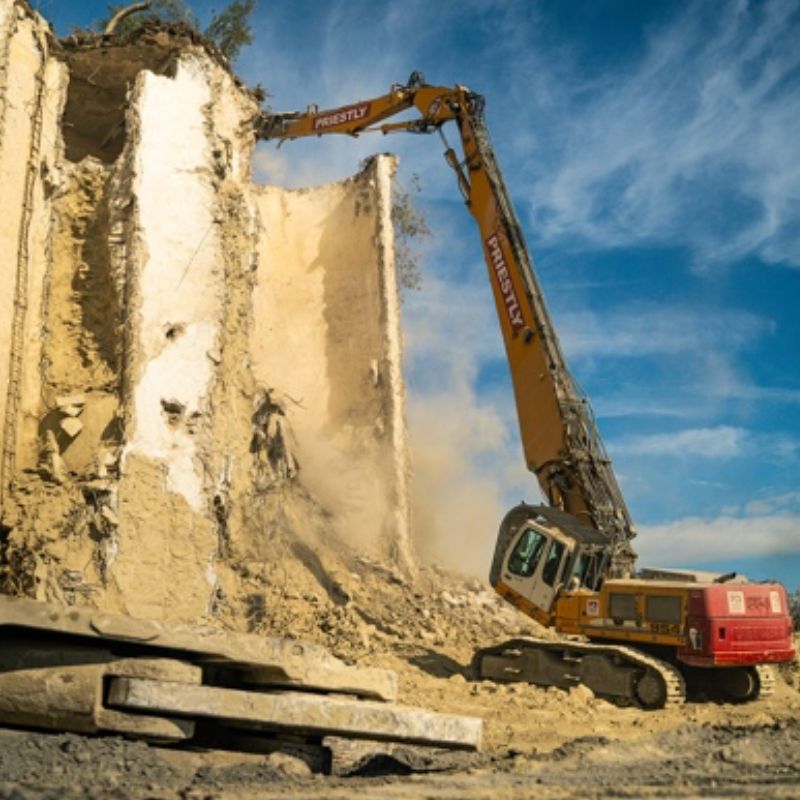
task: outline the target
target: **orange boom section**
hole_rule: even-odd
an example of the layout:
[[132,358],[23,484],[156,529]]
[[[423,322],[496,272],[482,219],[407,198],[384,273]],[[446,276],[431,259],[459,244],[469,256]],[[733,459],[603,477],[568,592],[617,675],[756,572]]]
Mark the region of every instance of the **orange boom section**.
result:
[[[483,118],[484,98],[463,86],[447,87],[427,85],[419,73],[413,73],[407,84],[394,84],[386,95],[332,109],[309,106],[307,111],[265,114],[257,120],[258,138],[284,140],[333,134],[357,136],[367,132],[390,133],[394,132],[425,133],[440,132],[447,121],[457,124],[462,151],[460,156],[445,142],[445,159],[453,170],[469,211],[477,223],[513,384],[521,442],[527,467],[533,472],[550,505],[564,511],[603,534],[610,554],[610,574],[623,575],[631,572],[635,558],[629,542],[635,535],[634,527],[594,421],[589,404],[568,371],[518,219],[505,186]],[[419,116],[399,122],[385,122],[388,118],[413,109]]]

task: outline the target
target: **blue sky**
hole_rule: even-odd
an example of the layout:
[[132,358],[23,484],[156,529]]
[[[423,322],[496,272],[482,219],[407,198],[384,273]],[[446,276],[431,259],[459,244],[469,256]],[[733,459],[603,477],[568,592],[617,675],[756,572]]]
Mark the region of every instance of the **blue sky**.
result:
[[[740,569],[756,578],[775,577],[800,588],[800,134],[800,2],[694,2],[466,0],[262,0],[254,19],[256,44],[242,53],[237,66],[244,80],[264,85],[276,110],[344,104],[380,94],[418,69],[433,83],[462,83],[486,95],[488,124],[573,372],[589,394],[638,528],[640,563]],[[499,517],[510,503],[539,496],[522,463],[508,378],[477,236],[434,137],[393,136],[259,145],[254,164],[258,178],[295,187],[346,177],[370,153],[392,150],[401,158],[401,177],[421,176],[420,201],[435,235],[423,245],[424,287],[405,300],[409,413],[417,482],[417,518],[426,546],[439,560],[484,574]],[[39,6],[62,34],[104,11],[102,3],[41,1]],[[202,22],[209,20],[211,2],[191,3]]]

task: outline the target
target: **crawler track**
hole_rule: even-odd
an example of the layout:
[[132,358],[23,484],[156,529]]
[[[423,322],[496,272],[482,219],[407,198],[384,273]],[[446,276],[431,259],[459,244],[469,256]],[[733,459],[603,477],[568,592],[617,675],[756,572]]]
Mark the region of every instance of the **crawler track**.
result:
[[556,641],[540,639],[515,639],[500,645],[477,651],[473,660],[473,670],[478,677],[503,682],[524,682],[568,688],[582,684],[592,689],[596,695],[622,705],[633,704],[645,709],[656,709],[682,704],[686,698],[685,682],[679,670],[670,664],[636,649],[623,646],[597,644],[573,641]]

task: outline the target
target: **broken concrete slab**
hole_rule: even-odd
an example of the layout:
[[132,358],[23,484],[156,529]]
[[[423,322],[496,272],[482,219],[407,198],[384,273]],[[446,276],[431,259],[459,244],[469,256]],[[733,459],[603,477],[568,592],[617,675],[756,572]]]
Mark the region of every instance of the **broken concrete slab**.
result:
[[[107,652],[86,650],[82,653],[75,653],[66,648],[60,657],[84,658],[91,662],[39,667],[25,666],[47,657],[41,651],[41,643],[30,647],[24,642],[6,642],[2,652],[0,678],[0,723],[83,733],[117,733],[152,741],[175,742],[190,739],[194,734],[194,722],[183,719],[173,719],[161,714],[131,714],[104,706],[105,688],[111,677],[127,676],[167,681],[169,686],[201,682],[202,668],[171,659],[116,659]],[[59,658],[58,652],[49,655]]]
[[81,431],[83,429],[83,425],[77,417],[68,416],[60,421],[59,426],[60,428],[70,439],[74,439]]
[[154,653],[166,649],[177,653],[197,664],[221,663],[247,674],[249,682],[270,686],[300,686],[304,688],[336,692],[391,701],[397,697],[397,678],[393,672],[381,669],[353,667],[346,665],[322,647],[302,641],[234,633],[206,627],[172,626],[163,623],[72,607],[68,608],[23,598],[0,596],[0,633],[6,628],[20,628],[74,636],[125,642],[136,642],[144,653]]
[[192,738],[194,720],[212,720],[215,732],[227,742],[229,727],[297,736],[335,736],[472,750],[480,747],[483,721],[476,718],[448,715],[390,704],[398,692],[394,672],[346,666],[322,647],[298,641],[179,626],[27,600],[0,596],[0,635],[5,643],[0,651],[0,723],[91,733],[109,731],[147,739],[182,741]]
[[403,775],[414,773],[439,772],[472,767],[481,756],[466,751],[394,742],[327,736],[321,741],[329,755],[328,771],[333,775],[341,777],[374,777],[380,775],[396,774]]
[[109,684],[108,705],[124,710],[193,718],[220,720],[235,725],[309,734],[333,735],[406,742],[470,750],[480,749],[483,721],[477,718],[441,714],[420,709],[402,707],[390,704],[288,691],[257,692],[206,686],[170,685],[161,681],[130,678],[113,678]]
[[72,416],[79,414],[86,404],[86,396],[82,394],[76,395],[56,398],[56,405],[62,413]]

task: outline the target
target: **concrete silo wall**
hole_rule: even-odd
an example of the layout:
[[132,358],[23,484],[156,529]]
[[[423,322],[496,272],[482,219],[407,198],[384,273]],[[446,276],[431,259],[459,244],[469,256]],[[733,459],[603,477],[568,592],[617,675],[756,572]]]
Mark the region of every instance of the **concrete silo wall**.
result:
[[316,189],[291,191],[251,184],[252,118],[259,104],[201,42],[159,29],[125,40],[92,39],[58,42],[41,19],[20,1],[0,0],[0,160],[3,215],[0,233],[0,391],[2,507],[0,549],[0,591],[166,619],[219,618],[238,626],[240,579],[256,563],[270,564],[294,538],[306,549],[343,547],[411,567],[400,330],[390,214],[392,158],[376,157],[350,180]]

